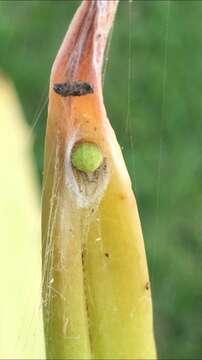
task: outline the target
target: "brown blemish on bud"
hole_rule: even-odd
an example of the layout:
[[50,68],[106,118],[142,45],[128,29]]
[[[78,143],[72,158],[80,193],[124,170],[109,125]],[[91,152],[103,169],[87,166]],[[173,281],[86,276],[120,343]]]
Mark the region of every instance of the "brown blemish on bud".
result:
[[145,286],[145,289],[148,290],[150,289],[150,283],[148,281]]
[[120,200],[125,200],[126,198],[125,194],[121,193],[119,194],[118,195]]

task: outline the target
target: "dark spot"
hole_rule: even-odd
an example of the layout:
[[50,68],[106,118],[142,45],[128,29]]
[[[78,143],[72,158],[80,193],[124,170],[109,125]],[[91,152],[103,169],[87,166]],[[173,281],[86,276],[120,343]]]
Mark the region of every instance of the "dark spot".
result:
[[82,264],[84,264],[84,250],[82,250],[81,254]]
[[107,167],[106,161],[103,165],[103,169],[104,171],[108,168]]
[[94,127],[94,131],[98,130],[96,129],[98,128]]
[[109,253],[105,253],[104,255],[108,258],[109,258]]
[[145,289],[148,290],[150,289],[150,283],[148,281],[145,286]]
[[79,80],[71,83],[70,82],[54,84],[53,87],[54,91],[58,94],[64,97],[71,96],[81,96],[86,95],[92,93],[94,93],[94,90],[92,85],[86,82]]
[[86,311],[88,315],[89,313],[89,307],[87,301],[86,302]]
[[91,212],[94,213],[95,209],[93,208],[92,207]]
[[126,198],[125,194],[121,193],[120,192],[119,197],[122,201],[123,200]]

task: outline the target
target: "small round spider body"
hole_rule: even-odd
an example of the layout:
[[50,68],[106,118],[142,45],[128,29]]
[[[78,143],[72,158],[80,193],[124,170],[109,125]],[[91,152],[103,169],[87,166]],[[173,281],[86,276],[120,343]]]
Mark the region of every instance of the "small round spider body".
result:
[[82,143],[77,143],[73,148],[71,156],[71,160],[72,164],[76,169],[84,172],[87,173],[96,171],[102,163],[103,161],[103,155],[101,150],[95,143],[89,142],[80,142]]

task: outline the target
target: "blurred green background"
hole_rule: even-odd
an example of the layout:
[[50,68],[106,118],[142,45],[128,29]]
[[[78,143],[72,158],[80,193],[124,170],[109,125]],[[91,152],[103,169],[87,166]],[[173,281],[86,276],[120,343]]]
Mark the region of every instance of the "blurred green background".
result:
[[[202,150],[202,1],[133,1],[121,0],[114,29],[109,55],[104,87],[105,100],[108,113],[121,145],[133,183],[139,206],[145,241],[152,284],[157,345],[160,359],[202,359],[202,282],[201,278],[202,262]],[[44,137],[45,133],[49,76],[52,63],[74,12],[79,1],[0,1],[0,67],[14,82],[23,105],[27,121],[33,127],[34,149],[40,184],[42,178]]]

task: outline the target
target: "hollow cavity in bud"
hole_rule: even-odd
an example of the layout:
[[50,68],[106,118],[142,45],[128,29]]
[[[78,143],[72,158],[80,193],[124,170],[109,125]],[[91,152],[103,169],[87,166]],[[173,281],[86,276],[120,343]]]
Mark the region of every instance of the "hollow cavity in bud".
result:
[[72,164],[76,169],[84,172],[87,173],[96,171],[101,165],[103,162],[103,155],[101,150],[98,146],[97,144],[90,142],[83,142],[75,145],[72,150],[71,156],[71,160]]

